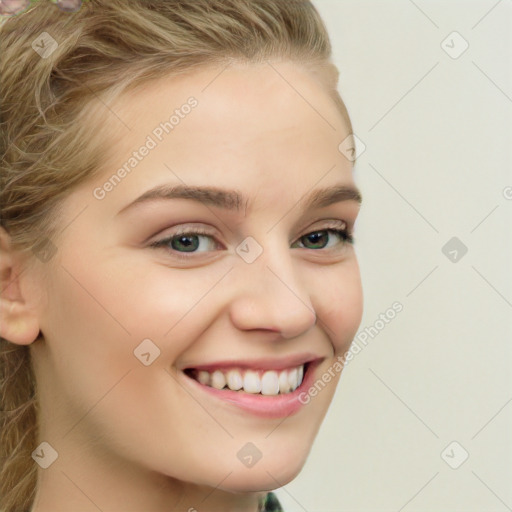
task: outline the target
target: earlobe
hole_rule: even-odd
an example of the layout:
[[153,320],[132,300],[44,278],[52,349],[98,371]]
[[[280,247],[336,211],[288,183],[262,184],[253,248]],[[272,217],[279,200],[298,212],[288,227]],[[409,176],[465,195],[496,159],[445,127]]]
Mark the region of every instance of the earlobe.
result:
[[0,226],[0,336],[11,343],[22,345],[27,345],[36,340],[39,334],[39,321],[35,312],[30,306],[29,298],[23,296],[20,285],[21,265],[21,260],[19,256],[12,248],[10,237],[6,230]]

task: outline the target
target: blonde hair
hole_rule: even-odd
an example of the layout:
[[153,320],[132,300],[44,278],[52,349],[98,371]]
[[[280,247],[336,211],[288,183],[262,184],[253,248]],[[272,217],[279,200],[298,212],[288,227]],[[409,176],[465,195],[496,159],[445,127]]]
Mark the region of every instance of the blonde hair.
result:
[[[48,244],[56,241],[59,203],[72,189],[89,178],[99,169],[106,150],[104,137],[90,123],[94,105],[106,105],[125,91],[160,77],[187,72],[208,64],[236,62],[262,62],[271,58],[292,60],[322,75],[329,92],[351,132],[350,118],[337,89],[338,73],[331,61],[331,46],[326,29],[318,13],[309,0],[129,0],[87,0],[76,13],[62,12],[47,0],[40,0],[23,13],[3,21],[0,27],[0,223],[10,235],[14,247],[32,257],[41,257],[42,239]],[[28,511],[33,504],[37,480],[36,466],[30,455],[37,445],[38,406],[36,385],[28,346],[14,344],[0,337],[0,512]],[[33,44],[43,37],[48,39],[38,47],[53,48],[51,53],[42,55]]]

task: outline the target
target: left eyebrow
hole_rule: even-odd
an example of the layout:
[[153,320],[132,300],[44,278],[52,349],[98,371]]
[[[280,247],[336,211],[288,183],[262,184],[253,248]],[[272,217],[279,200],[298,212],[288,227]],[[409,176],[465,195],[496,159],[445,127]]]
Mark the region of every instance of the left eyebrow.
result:
[[[248,203],[248,199],[239,190],[231,190],[208,186],[166,185],[160,185],[149,190],[121,209],[117,216],[135,205],[155,200],[186,199],[222,209],[240,212],[242,205]],[[357,187],[350,185],[338,185],[327,188],[314,190],[299,201],[299,205],[304,211],[328,206],[335,203],[345,201],[354,201],[361,205],[363,196]]]

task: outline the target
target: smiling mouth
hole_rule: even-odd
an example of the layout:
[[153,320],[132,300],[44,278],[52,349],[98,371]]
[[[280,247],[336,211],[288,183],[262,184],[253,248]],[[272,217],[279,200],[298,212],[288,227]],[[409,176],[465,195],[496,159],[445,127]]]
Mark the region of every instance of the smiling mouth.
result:
[[235,367],[218,369],[210,371],[204,370],[200,370],[193,368],[185,369],[183,373],[205,386],[220,390],[224,389],[247,394],[273,396],[289,394],[296,390],[302,383],[304,375],[307,371],[310,363],[306,363],[286,369],[278,370],[260,370],[239,368]]

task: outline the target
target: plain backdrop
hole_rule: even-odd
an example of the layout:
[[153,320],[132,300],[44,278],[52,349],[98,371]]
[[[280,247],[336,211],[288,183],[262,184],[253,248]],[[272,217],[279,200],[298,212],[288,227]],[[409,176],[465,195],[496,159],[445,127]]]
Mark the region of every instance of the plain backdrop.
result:
[[365,297],[365,309],[360,332],[369,327],[397,300],[404,310],[375,334],[344,370],[335,398],[301,475],[276,492],[286,512],[500,512],[512,509],[512,198],[512,148],[512,2],[508,0],[449,1],[445,0],[314,0],[330,31],[340,78],[339,90],[351,114],[355,134],[365,147],[356,160],[355,179],[363,194],[363,206],[356,227],[356,248],[360,263]]

